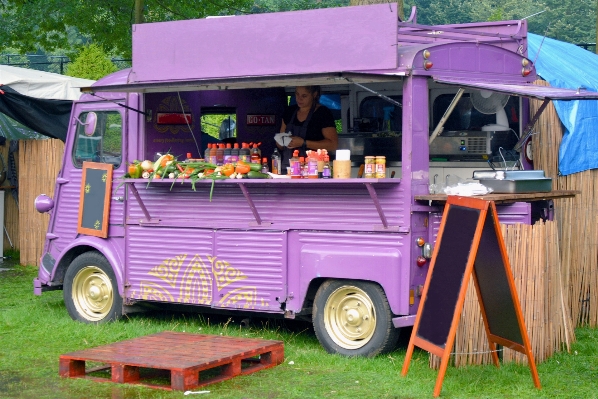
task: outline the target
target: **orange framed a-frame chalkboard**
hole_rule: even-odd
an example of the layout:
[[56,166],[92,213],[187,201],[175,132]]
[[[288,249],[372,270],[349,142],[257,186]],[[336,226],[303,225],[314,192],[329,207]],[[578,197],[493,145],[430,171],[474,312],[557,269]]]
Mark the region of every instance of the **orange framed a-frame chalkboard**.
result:
[[83,164],[80,197],[77,231],[78,233],[100,237],[107,238],[108,234],[109,214],[111,197],[111,193],[113,170],[113,165],[104,163],[84,162]]
[[497,344],[522,353],[526,355],[535,386],[540,389],[540,383],[516,290],[505,245],[502,236],[494,202],[467,197],[449,196],[447,201],[428,274],[425,284],[402,371],[406,376],[415,345],[441,358],[441,362],[433,396],[439,396],[453,345],[469,281],[473,277],[494,364],[499,367],[499,360],[496,351]]

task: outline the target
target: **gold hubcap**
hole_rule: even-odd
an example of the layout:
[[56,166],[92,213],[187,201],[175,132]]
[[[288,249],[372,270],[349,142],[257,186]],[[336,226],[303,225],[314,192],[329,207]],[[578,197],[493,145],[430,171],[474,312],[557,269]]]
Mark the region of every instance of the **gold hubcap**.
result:
[[103,319],[109,312],[113,303],[113,291],[110,279],[106,273],[97,267],[93,266],[87,266],[79,271],[76,275],[73,281],[73,302],[79,314],[83,317],[90,321],[98,321]]
[[334,291],[329,297],[324,308],[324,321],[326,330],[333,341],[338,345],[345,349],[359,349],[368,343],[374,334],[376,319],[375,309],[369,296],[362,290],[356,287],[350,286],[343,286]]

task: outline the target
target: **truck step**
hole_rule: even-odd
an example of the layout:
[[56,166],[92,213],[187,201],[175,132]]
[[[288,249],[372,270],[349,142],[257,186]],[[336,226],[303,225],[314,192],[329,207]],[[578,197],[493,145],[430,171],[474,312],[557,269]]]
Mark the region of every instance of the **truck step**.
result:
[[284,345],[281,341],[196,334],[165,331],[160,333],[60,355],[59,363],[59,376],[67,378],[84,378],[102,382],[137,384],[159,389],[184,391],[233,378],[239,375],[244,375],[275,366],[284,361]]

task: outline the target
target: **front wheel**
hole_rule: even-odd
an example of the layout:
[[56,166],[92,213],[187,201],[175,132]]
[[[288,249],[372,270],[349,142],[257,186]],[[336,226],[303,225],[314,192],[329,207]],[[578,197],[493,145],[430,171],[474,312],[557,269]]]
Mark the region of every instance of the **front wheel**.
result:
[[392,323],[392,316],[387,299],[382,289],[379,285],[370,282],[342,280],[327,280],[319,288],[315,297],[313,311],[313,323],[315,332],[318,339],[327,352],[340,354],[348,356],[364,356],[371,357],[393,350],[399,338],[399,332]]
[[122,316],[122,298],[119,294],[114,273],[108,261],[100,254],[96,252],[88,252],[77,257],[71,264],[66,273],[64,281],[64,301],[69,314],[73,320],[89,323],[98,323],[106,321],[116,320]]

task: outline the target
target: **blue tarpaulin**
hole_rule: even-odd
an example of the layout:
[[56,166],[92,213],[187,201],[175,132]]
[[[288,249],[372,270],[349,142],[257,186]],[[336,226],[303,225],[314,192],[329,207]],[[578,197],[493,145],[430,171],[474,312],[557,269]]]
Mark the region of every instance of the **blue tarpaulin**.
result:
[[[528,32],[528,58],[535,62],[536,72],[553,87],[576,89],[580,88],[590,91],[598,91],[598,56],[578,46],[537,35]],[[598,168],[598,100],[588,100],[564,101],[560,100],[554,102],[557,113],[564,126],[565,131],[559,152],[559,171],[563,176],[591,169]]]

